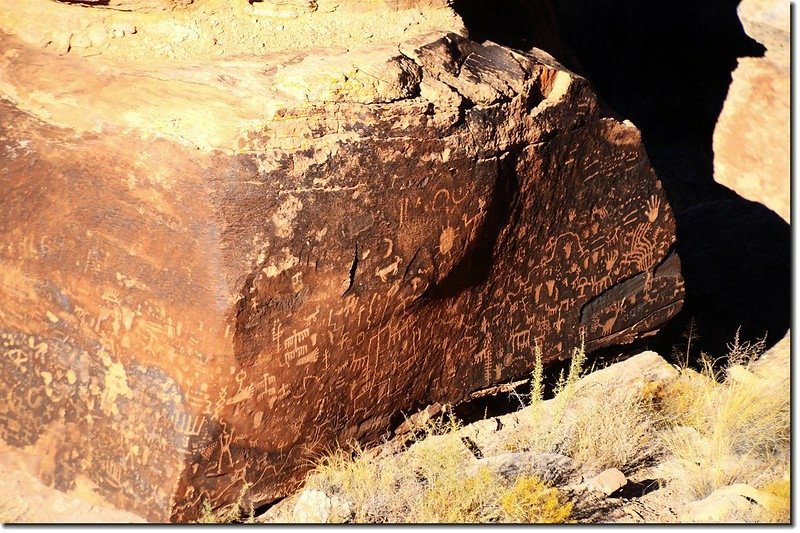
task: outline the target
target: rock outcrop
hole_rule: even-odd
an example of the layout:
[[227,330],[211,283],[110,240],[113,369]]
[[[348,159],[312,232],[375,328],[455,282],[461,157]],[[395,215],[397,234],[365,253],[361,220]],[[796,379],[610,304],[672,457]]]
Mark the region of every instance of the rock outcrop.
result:
[[716,180],[746,198],[764,204],[790,223],[790,9],[787,3],[776,0],[743,0],[738,9],[745,32],[766,48],[763,57],[744,57],[740,58],[714,133],[714,171]]
[[[192,520],[206,500],[220,506],[244,494],[249,503],[269,502],[296,488],[312,457],[339,442],[374,442],[391,427],[396,415],[428,404],[460,401],[475,391],[529,374],[538,342],[547,362],[568,357],[583,330],[588,349],[628,343],[654,332],[680,309],[683,293],[672,215],[633,125],[606,116],[586,82],[537,50],[526,53],[465,39],[451,10],[438,7],[391,11],[392,20],[410,21],[403,31],[374,24],[375,15],[362,5],[351,13],[343,6],[333,20],[323,4],[295,19],[249,22],[258,39],[284,30],[293,39],[253,56],[256,39],[205,44],[183,34],[186,44],[144,59],[145,44],[160,51],[158,39],[196,18],[213,26],[214,16],[229,16],[231,35],[249,20],[226,2],[199,2],[169,17],[33,1],[23,6],[0,0],[0,167],[0,232],[0,390],[0,432],[6,461],[33,471],[47,483],[67,492],[79,481],[111,504],[155,520]],[[46,24],[66,24],[70,17],[81,21],[70,35],[123,22],[137,29],[84,48],[55,46]],[[370,35],[327,31],[346,20],[355,28],[374,26]],[[38,18],[18,16],[39,7]]]

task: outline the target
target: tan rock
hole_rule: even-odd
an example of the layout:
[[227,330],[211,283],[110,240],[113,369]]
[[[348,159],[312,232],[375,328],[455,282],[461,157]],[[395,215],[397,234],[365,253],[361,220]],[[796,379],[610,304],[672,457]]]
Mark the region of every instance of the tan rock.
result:
[[534,476],[548,484],[557,486],[568,482],[575,473],[575,469],[572,459],[563,455],[550,453],[517,452],[519,453],[508,453],[486,457],[477,461],[471,468],[471,472],[475,473],[482,468],[486,468],[512,481],[521,475]]
[[120,21],[113,24],[111,28],[113,35],[118,38],[134,34],[138,31],[136,27],[133,23],[122,21]]
[[348,502],[336,496],[330,497],[322,491],[316,490],[305,490],[301,492],[296,501],[292,513],[292,523],[340,523],[350,518],[351,514],[351,509]]
[[733,80],[714,133],[715,180],[748,199],[762,203],[790,222],[790,88],[789,65],[789,4],[780,0],[743,0],[738,9],[745,31],[767,48],[763,57],[742,57],[733,75]]
[[70,44],[71,48],[79,49],[83,49],[88,48],[92,46],[92,42],[90,38],[87,34],[83,33],[78,33],[73,35]]
[[87,36],[90,41],[92,46],[98,47],[104,44],[108,38],[108,34],[107,30],[103,24],[94,24],[88,28],[87,32]]
[[280,70],[276,76],[275,87],[280,91],[296,99],[314,102],[344,102],[368,104],[375,103],[384,103],[409,98],[419,87],[422,75],[420,67],[410,59],[388,48],[381,50],[371,48],[349,52],[333,57],[309,57],[299,63]]
[[575,386],[576,392],[603,389],[610,390],[615,389],[630,390],[636,388],[640,389],[649,384],[657,384],[671,381],[679,376],[679,371],[656,352],[650,351],[645,351],[627,359],[586,375]]
[[78,478],[73,489],[66,493],[49,486],[19,468],[14,468],[0,460],[0,474],[4,482],[0,485],[0,521],[4,524],[31,524],[54,523],[72,524],[89,523],[112,523],[125,524],[146,522],[136,514],[116,509],[96,493],[96,489],[86,478]]
[[615,492],[627,484],[627,480],[624,474],[616,468],[612,468],[604,471],[585,482],[585,486],[586,490],[591,491],[600,492],[608,496]]
[[86,4],[90,5],[95,4],[99,6],[107,6],[114,9],[118,9],[128,11],[141,11],[145,12],[158,11],[166,11],[187,6],[194,0],[56,0],[68,4]]
[[771,496],[745,484],[736,484],[717,489],[704,499],[687,504],[679,515],[679,522],[697,522],[712,523],[742,521],[746,521],[748,517],[753,518],[755,505],[765,506],[769,504]]
[[787,380],[790,374],[791,358],[791,332],[787,332],[786,336],[768,350],[755,361],[748,365],[748,370],[760,377],[762,377],[774,383],[779,383]]

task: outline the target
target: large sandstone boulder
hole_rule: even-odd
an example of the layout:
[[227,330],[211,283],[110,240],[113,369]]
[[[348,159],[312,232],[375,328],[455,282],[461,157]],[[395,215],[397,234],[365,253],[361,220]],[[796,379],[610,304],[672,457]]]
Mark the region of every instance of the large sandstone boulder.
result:
[[745,32],[767,48],[762,57],[740,57],[714,135],[714,169],[716,181],[732,189],[747,199],[762,203],[790,223],[790,7],[787,2],[779,0],[743,0],[738,10]]
[[[587,84],[541,52],[524,53],[463,38],[458,20],[448,8],[380,11],[381,17],[407,26],[375,24],[376,14],[363,7],[333,16],[323,9],[267,23],[231,4],[205,2],[170,15],[91,9],[41,0],[23,3],[0,0],[0,205],[0,366],[2,461],[31,471],[59,490],[76,492],[155,520],[192,520],[207,499],[216,507],[245,495],[246,502],[270,502],[297,487],[312,458],[338,443],[377,441],[400,414],[431,403],[456,402],[483,388],[529,375],[537,342],[548,361],[566,358],[582,333],[589,349],[627,343],[654,332],[681,307],[683,292],[672,215],[633,126],[605,115]],[[118,24],[136,27],[84,48],[54,46],[52,26],[73,36]],[[158,41],[184,28],[213,32],[223,18],[229,31],[217,44],[194,39]]]

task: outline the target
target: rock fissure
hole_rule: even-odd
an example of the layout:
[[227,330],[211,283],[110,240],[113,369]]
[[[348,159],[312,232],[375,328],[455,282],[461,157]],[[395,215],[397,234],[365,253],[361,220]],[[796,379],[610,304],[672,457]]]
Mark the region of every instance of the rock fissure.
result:
[[[64,466],[59,483],[67,486],[83,475],[104,499],[153,520],[191,520],[208,500],[214,508],[233,502],[247,485],[247,506],[275,500],[296,489],[315,456],[336,443],[377,443],[400,414],[418,406],[448,403],[530,374],[536,345],[542,349],[546,365],[568,356],[584,329],[596,349],[657,329],[675,313],[684,292],[679,270],[654,267],[671,254],[675,239],[673,217],[633,125],[609,118],[585,81],[538,51],[528,53],[463,38],[447,6],[420,7],[426,22],[404,7],[386,17],[420,22],[407,32],[376,28],[373,38],[333,35],[331,28],[361,29],[369,14],[334,23],[321,0],[318,9],[285,22],[287,35],[306,35],[318,20],[327,36],[235,58],[225,54],[251,46],[226,45],[216,60],[188,57],[209,44],[190,42],[170,60],[120,63],[145,34],[155,38],[152,13],[135,18],[136,32],[88,47],[97,56],[34,46],[29,39],[1,33],[0,84],[0,114],[0,152],[3,164],[0,224],[12,238],[0,246],[0,332],[31,361],[42,341],[48,346],[45,366],[24,373],[11,358],[0,359],[0,390],[8,391],[11,410],[0,418],[4,442],[28,442],[27,429],[55,423],[47,378],[63,380],[68,370],[122,368],[129,374],[124,395],[103,395],[103,413],[92,412],[93,387],[69,388],[59,406],[74,414],[73,438],[45,443],[35,452]],[[192,10],[208,10],[208,18],[245,22],[236,10],[208,0],[174,14],[185,25]],[[166,375],[175,389],[161,403],[148,402]],[[71,304],[59,307],[48,294],[29,288],[50,284]],[[29,10],[25,5],[0,24],[4,31]],[[39,403],[29,409],[15,400],[21,390]],[[54,4],[69,21],[77,8]],[[23,214],[26,206],[37,209],[36,224]],[[138,367],[157,369],[156,373],[130,374]],[[108,25],[124,15],[107,10]],[[636,275],[655,268],[647,284]],[[116,453],[139,445],[140,455]],[[114,39],[132,43],[126,53]]]

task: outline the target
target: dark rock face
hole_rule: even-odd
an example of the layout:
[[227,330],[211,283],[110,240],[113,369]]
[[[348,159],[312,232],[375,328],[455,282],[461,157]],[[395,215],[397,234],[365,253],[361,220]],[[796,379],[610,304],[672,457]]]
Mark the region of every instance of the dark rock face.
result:
[[789,214],[789,147],[788,5],[768,0],[666,0],[662,2],[578,0],[555,0],[553,4],[564,52],[555,56],[587,78],[605,103],[642,130],[644,146],[662,184],[676,220],[678,240],[677,249],[687,290],[682,311],[649,346],[668,355],[677,346],[686,351],[686,334],[693,332],[691,359],[705,352],[722,358],[738,330],[741,339],[752,341],[767,336],[768,347],[782,339],[790,326],[791,262]]
[[[258,71],[278,109],[256,127],[237,132],[237,149],[196,149],[175,136],[150,137],[138,129],[105,127],[100,135],[45,122],[22,105],[1,100],[0,153],[0,229],[6,237],[0,248],[0,383],[5,393],[0,432],[11,457],[38,456],[37,474],[64,491],[88,478],[96,493],[115,505],[157,520],[191,520],[207,498],[216,506],[235,500],[245,484],[248,502],[270,502],[295,488],[313,457],[340,442],[376,442],[389,428],[393,415],[432,403],[458,402],[478,390],[528,375],[537,342],[547,361],[566,358],[584,330],[588,349],[626,343],[653,333],[681,307],[683,292],[672,215],[633,125],[604,116],[586,82],[537,51],[526,54],[450,34],[401,44],[400,49],[327,58],[326,68],[347,70],[355,61],[380,74],[380,83],[350,83],[317,79],[313,53],[285,68],[283,62]],[[95,90],[98,110],[109,97],[109,72],[96,70],[88,80],[72,58],[48,63],[80,90]],[[161,94],[177,81],[146,77],[126,87],[126,97]],[[39,53],[22,48],[5,66],[5,79],[20,81]],[[210,101],[199,97],[185,109],[202,110]],[[216,82],[229,92],[235,72]]]

